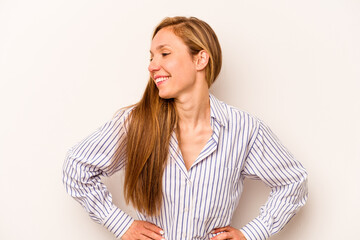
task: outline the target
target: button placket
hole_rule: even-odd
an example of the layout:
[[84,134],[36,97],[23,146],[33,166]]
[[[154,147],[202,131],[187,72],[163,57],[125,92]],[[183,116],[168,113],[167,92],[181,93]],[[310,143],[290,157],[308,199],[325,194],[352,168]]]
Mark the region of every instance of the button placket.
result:
[[186,201],[186,204],[184,208],[184,212],[188,214],[188,213],[191,208],[192,194],[192,190],[191,181],[188,177],[185,182],[186,186],[186,191],[187,191],[186,195],[190,198],[187,199],[190,199]]
[[194,210],[193,205],[194,207],[193,187],[193,182],[189,179],[188,178],[186,182],[187,186],[187,190],[189,195],[188,208],[183,210],[187,210],[188,220],[189,218],[188,225],[188,231],[189,233],[193,233],[194,221],[193,223],[194,217]]
[[189,200],[184,208],[184,212],[187,213],[188,213],[190,208],[191,208],[192,190],[191,182],[190,179],[187,178],[185,182],[187,191],[187,195],[189,196]]

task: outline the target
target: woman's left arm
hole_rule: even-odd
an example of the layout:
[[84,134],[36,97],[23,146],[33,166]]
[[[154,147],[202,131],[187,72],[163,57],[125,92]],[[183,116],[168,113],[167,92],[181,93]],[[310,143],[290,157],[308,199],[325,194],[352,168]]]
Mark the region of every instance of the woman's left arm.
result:
[[281,230],[286,224],[298,211],[305,203],[308,195],[307,184],[307,173],[301,163],[294,159],[293,155],[284,147],[268,127],[259,120],[258,125],[246,160],[241,173],[247,177],[260,179],[271,188],[271,192],[268,201],[261,207],[259,216],[251,221],[241,229],[247,240],[262,240],[267,238]]

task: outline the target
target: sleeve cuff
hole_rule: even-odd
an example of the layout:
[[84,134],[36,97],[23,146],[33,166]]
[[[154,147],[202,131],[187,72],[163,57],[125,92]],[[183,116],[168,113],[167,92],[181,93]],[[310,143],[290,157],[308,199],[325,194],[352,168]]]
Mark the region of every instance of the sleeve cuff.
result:
[[126,231],[128,230],[132,223],[133,223],[134,219],[123,211],[118,208],[114,208],[114,210],[110,213],[109,217],[105,220],[103,225],[111,232],[115,235],[116,238],[121,238]]
[[241,229],[239,230],[243,233],[247,240],[265,240],[270,237],[270,235],[269,231],[261,220],[257,218],[256,218],[250,222]]

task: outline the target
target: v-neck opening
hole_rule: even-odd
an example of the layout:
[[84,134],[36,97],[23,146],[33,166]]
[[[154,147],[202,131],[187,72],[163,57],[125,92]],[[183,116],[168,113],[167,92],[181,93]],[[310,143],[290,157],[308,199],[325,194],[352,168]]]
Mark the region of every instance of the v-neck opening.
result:
[[212,153],[216,150],[217,146],[218,137],[219,133],[216,131],[218,131],[220,126],[214,126],[219,124],[211,118],[211,125],[212,133],[210,137],[200,152],[197,156],[195,160],[192,164],[189,169],[187,169],[179,143],[175,130],[173,131],[170,142],[170,151],[172,154],[175,161],[179,166],[183,173],[188,177],[189,177],[191,170],[198,164],[205,159]]

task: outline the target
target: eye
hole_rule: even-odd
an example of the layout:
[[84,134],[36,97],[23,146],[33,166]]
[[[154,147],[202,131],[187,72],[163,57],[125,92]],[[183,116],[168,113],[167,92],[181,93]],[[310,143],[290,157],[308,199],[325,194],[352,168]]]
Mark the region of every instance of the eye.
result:
[[164,57],[168,55],[170,55],[170,53],[162,53],[163,58]]

